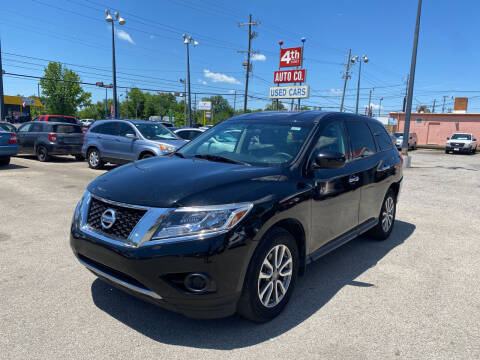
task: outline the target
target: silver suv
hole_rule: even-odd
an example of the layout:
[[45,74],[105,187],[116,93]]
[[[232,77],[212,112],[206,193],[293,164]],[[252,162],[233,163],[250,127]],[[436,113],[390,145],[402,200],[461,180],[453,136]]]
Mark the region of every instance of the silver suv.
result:
[[[417,148],[418,138],[416,133],[409,133],[408,148],[411,149],[416,150]],[[403,141],[403,132],[395,132],[394,135],[395,140],[394,141],[396,145],[397,149],[401,149]]]
[[160,124],[148,121],[132,120],[102,120],[94,123],[85,135],[85,139],[82,149],[82,153],[86,158],[90,168],[97,169],[101,168],[106,162],[118,164],[122,164],[128,162],[171,153],[186,143],[175,134],[164,126]]

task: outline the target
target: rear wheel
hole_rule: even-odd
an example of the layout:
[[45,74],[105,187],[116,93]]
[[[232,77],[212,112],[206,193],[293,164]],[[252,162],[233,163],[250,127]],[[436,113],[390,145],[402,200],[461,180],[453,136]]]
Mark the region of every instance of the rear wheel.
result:
[[367,235],[375,239],[380,240],[384,240],[388,238],[393,229],[394,224],[395,220],[396,210],[396,200],[394,192],[390,189],[385,196],[379,216],[379,220],[377,225],[368,232]]
[[4,157],[0,157],[0,166],[8,166],[10,163],[10,156],[2,156]]
[[93,148],[88,151],[87,157],[88,163],[90,168],[95,169],[100,169],[102,168],[104,164],[100,156],[98,149],[94,148]]
[[36,152],[37,158],[40,162],[45,162],[49,160],[50,159],[50,155],[49,155],[47,150],[44,146],[40,145],[41,146],[37,146]]
[[287,231],[281,228],[272,228],[263,238],[257,248],[250,262],[245,279],[244,285],[238,306],[238,313],[242,316],[254,322],[267,322],[280,314],[288,302],[294,289],[297,277],[299,265],[299,256],[296,242],[292,235]]
[[445,150],[445,154],[449,154],[449,150]]

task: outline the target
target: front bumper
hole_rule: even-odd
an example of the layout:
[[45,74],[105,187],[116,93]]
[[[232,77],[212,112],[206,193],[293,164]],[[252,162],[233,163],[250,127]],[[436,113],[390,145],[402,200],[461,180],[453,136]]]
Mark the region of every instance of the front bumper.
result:
[[[251,257],[256,245],[254,241],[246,239],[237,243],[240,232],[229,233],[206,239],[150,245],[146,244],[138,247],[130,247],[104,241],[100,238],[84,232],[72,225],[70,240],[71,247],[78,260],[96,275],[113,285],[137,297],[183,315],[196,318],[216,318],[229,316],[235,313],[243,285],[244,277]],[[208,290],[202,293],[192,293],[183,286],[182,279],[190,273],[203,273],[210,279]],[[232,239],[235,239],[235,246],[231,246]]]
[[463,146],[464,147],[458,147],[447,145],[446,144],[445,150],[448,151],[463,153],[467,153],[471,152],[471,147],[467,147]]

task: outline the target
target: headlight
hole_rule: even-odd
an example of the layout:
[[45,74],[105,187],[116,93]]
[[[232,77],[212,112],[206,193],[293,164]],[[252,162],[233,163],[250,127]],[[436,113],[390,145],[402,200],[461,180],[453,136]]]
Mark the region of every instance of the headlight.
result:
[[87,190],[77,204],[73,217],[72,221],[73,225],[77,228],[81,228],[82,218],[82,211],[84,203],[87,199],[89,197],[89,193]]
[[163,143],[159,144],[159,148],[160,148],[162,152],[166,153],[170,153],[175,151],[176,149],[175,147],[167,144],[161,144]]
[[151,240],[158,240],[172,238],[196,236],[195,237],[209,236],[226,232],[232,228],[242,220],[254,205],[250,203],[242,203],[240,204],[234,204],[213,206],[177,208],[166,215],[153,235]]

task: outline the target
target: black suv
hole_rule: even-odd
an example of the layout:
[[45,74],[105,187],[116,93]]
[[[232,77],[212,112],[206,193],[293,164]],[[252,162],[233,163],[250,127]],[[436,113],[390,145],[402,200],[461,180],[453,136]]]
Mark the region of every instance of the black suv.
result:
[[38,160],[43,162],[49,160],[51,155],[73,155],[78,160],[85,160],[81,153],[81,149],[83,144],[83,134],[81,126],[66,123],[44,122],[28,122],[19,127],[17,134],[19,146],[18,154],[36,155]]
[[392,231],[402,175],[402,159],[382,124],[375,120],[350,114],[311,111],[294,113],[278,112],[244,114],[224,121],[187,144],[170,156],[141,160],[119,168],[92,181],[76,208],[71,229],[70,244],[78,260],[96,275],[115,286],[166,308],[191,317],[210,318],[227,316],[236,312],[256,322],[268,321],[280,313],[290,298],[299,274],[304,273],[306,265],[363,233],[381,240],[386,239]]

